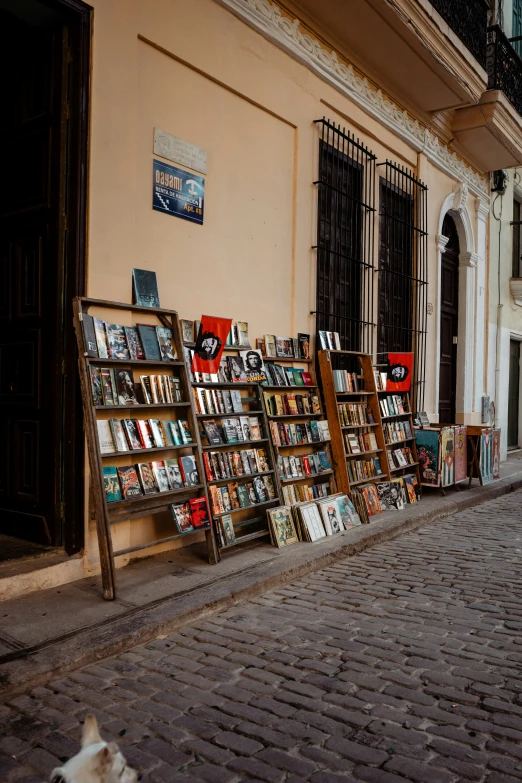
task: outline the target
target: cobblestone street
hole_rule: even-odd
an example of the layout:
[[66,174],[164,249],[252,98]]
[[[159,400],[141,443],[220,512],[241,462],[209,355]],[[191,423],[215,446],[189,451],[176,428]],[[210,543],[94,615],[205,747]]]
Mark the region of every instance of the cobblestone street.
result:
[[522,780],[522,588],[520,565],[522,550],[522,491],[518,491],[377,547],[228,611],[39,688],[0,706],[0,782],[34,783],[46,779],[51,769],[78,752],[81,724],[88,712],[96,714],[104,737],[117,740],[129,762],[148,783],[164,783],[194,779],[217,783],[251,779],[275,783],[366,781],[370,783],[451,783],[458,780],[509,783]]

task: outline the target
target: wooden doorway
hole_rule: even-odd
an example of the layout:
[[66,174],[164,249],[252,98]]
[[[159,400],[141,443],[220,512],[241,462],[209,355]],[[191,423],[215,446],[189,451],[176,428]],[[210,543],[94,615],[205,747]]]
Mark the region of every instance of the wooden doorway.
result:
[[70,554],[83,546],[83,431],[72,320],[72,297],[84,292],[84,268],[90,8],[77,0],[35,0],[21,4],[14,0],[0,0],[1,100],[4,120],[0,129],[0,152],[3,174],[0,184],[0,433],[0,533],[40,544],[65,547]]
[[455,423],[456,411],[457,346],[458,338],[459,261],[459,240],[456,225],[451,215],[445,215],[442,231],[443,235],[449,239],[441,258],[441,290],[440,313],[440,348],[439,381],[439,423],[450,424]]
[[508,415],[507,438],[507,445],[508,449],[514,449],[519,447],[519,408],[520,386],[520,342],[515,340],[510,340],[509,388],[508,391]]

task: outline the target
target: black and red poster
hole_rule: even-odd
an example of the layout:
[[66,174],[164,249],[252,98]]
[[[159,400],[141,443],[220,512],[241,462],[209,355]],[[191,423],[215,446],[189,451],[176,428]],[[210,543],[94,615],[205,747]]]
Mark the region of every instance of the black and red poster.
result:
[[231,329],[232,319],[222,318],[203,315],[201,321],[199,332],[197,336],[191,370],[195,372],[214,374],[218,372],[225,344]]
[[388,362],[386,386],[386,391],[395,392],[408,392],[411,386],[413,363],[413,353],[405,353],[388,353]]

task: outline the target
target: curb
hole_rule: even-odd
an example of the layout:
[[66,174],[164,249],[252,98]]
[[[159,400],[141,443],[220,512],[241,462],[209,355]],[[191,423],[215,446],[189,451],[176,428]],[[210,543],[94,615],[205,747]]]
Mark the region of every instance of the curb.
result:
[[[443,505],[422,512],[421,508],[410,506],[402,512],[384,520],[380,519],[341,535],[341,546],[337,536],[333,541],[327,539],[294,551],[290,548],[257,566],[245,568],[170,597],[160,599],[147,605],[130,609],[122,615],[105,620],[88,627],[0,657],[0,698],[4,701],[18,694],[72,671],[152,640],[160,634],[169,634],[183,626],[246,601],[376,545],[390,540],[434,522],[522,488],[522,473],[515,473],[511,477],[446,498]],[[342,538],[348,535],[350,539],[343,543]]]

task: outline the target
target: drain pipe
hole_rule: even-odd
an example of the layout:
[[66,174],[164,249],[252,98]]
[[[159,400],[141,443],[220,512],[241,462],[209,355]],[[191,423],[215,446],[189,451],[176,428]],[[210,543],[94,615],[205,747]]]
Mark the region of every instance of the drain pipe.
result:
[[[498,237],[498,255],[497,266],[498,272],[497,276],[498,282],[498,297],[496,327],[496,350],[495,373],[495,387],[494,410],[495,412],[494,425],[496,429],[498,426],[498,411],[500,406],[498,404],[500,376],[500,359],[502,314],[503,304],[501,304],[501,244],[502,222],[503,197],[504,191],[499,191],[492,206],[492,215],[498,223],[499,228]],[[500,197],[500,212],[498,218],[495,213],[495,204]]]

